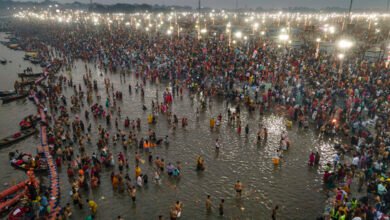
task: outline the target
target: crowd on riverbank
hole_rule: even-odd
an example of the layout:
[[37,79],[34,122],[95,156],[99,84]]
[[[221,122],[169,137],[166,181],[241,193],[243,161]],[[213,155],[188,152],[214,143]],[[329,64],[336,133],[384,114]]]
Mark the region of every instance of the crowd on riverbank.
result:
[[[180,128],[178,116],[169,107],[174,98],[188,91],[191,97],[197,94],[203,97],[199,110],[203,109],[215,95],[223,95],[236,110],[229,116],[229,121],[236,126],[238,135],[241,135],[241,126],[247,123],[240,118],[241,102],[249,111],[263,114],[269,110],[285,114],[289,123],[308,128],[310,124],[325,136],[341,136],[349,142],[335,146],[339,151],[324,168],[324,183],[326,188],[335,192],[335,197],[323,218],[340,219],[382,219],[374,216],[387,215],[390,203],[390,186],[388,179],[389,126],[390,76],[388,68],[383,61],[371,62],[361,59],[360,51],[342,63],[330,54],[322,53],[317,57],[314,44],[310,43],[303,34],[295,36],[306,42],[300,49],[288,48],[277,49],[277,44],[268,39],[259,42],[249,41],[230,48],[224,39],[212,37],[199,41],[191,35],[183,33],[181,37],[170,37],[158,34],[152,37],[142,31],[104,26],[91,30],[82,25],[77,32],[74,26],[55,26],[51,24],[27,27],[22,23],[14,33],[34,45],[38,45],[42,57],[59,57],[70,70],[76,59],[94,63],[105,72],[117,72],[125,77],[128,72],[133,72],[142,83],[129,86],[129,92],[143,93],[146,82],[167,82],[170,86],[164,93],[161,102],[153,102],[151,106],[143,106],[144,110],[150,112],[148,119],[123,119],[120,108],[116,104],[122,97],[108,77],[103,81],[107,97],[102,105],[90,69],[85,68],[84,85],[74,85],[72,80],[63,75],[44,88],[50,120],[49,142],[53,147],[52,152],[58,166],[66,165],[68,176],[71,182],[73,203],[81,208],[85,202],[91,209],[91,218],[97,213],[98,203],[81,198],[80,190],[99,187],[102,167],[114,167],[111,176],[113,190],[125,192],[136,202],[137,187],[141,187],[150,182],[147,174],[142,172],[142,166],[145,162],[141,155],[145,154],[151,166],[156,168],[152,181],[158,183],[164,173],[175,178],[179,177],[182,164],[166,161],[149,153],[149,149],[169,142],[168,138],[158,138],[157,131],[150,129],[147,136],[142,138],[138,136],[141,122],[156,123],[164,116],[172,129]],[[86,143],[95,142],[90,125],[93,119],[104,119],[106,123],[99,124],[97,131],[97,152],[90,155],[85,152]],[[110,150],[111,145],[122,145],[124,150],[133,147],[140,149],[134,154],[134,161],[123,153],[114,156]],[[368,196],[359,199],[352,196],[351,185],[356,183],[360,191],[366,188]],[[171,207],[170,218],[175,219],[180,215],[183,205],[179,200]],[[245,133],[258,132],[260,141],[267,134],[263,127],[253,131],[245,126]],[[64,87],[73,87],[73,96],[67,97],[61,93]],[[72,211],[71,205],[64,207],[63,218],[67,218]],[[134,165],[135,175],[129,175],[126,171],[130,164]],[[105,127],[115,123],[116,131],[110,133]],[[188,121],[183,116],[181,126],[184,130]],[[76,116],[85,107],[84,119]],[[288,144],[281,137],[281,151]],[[223,215],[223,199],[218,214]],[[243,186],[234,187],[239,195]],[[365,39],[363,34],[356,34],[355,38]],[[342,65],[343,74],[339,74],[338,65]],[[217,118],[210,126],[221,123]],[[315,161],[315,155],[308,162]],[[357,27],[351,32],[358,33]],[[370,39],[364,44],[371,44]],[[41,31],[32,32],[34,28]]]

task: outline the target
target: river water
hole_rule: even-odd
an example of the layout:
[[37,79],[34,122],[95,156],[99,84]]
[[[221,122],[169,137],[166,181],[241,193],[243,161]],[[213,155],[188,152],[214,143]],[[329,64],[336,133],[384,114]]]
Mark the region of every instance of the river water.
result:
[[[182,219],[219,219],[217,207],[221,198],[225,198],[225,219],[270,219],[272,207],[279,205],[278,216],[282,219],[314,219],[322,213],[326,196],[323,189],[321,169],[307,167],[308,156],[311,151],[318,151],[321,156],[321,165],[329,161],[335,152],[332,146],[336,140],[321,137],[315,131],[299,129],[296,125],[287,132],[292,145],[284,154],[284,161],[278,166],[273,165],[271,158],[277,148],[282,131],[286,131],[284,117],[271,113],[261,117],[258,112],[250,114],[245,110],[241,111],[242,126],[249,122],[250,136],[238,135],[235,129],[228,125],[226,103],[223,99],[212,99],[212,106],[200,114],[199,120],[196,120],[195,113],[198,103],[196,99],[192,102],[187,90],[182,98],[175,97],[172,110],[180,117],[188,117],[189,125],[185,130],[180,127],[173,132],[169,130],[165,116],[160,115],[157,124],[150,126],[159,137],[169,135],[170,142],[168,146],[153,148],[152,155],[164,158],[166,162],[182,161],[182,175],[180,179],[169,178],[165,172],[162,176],[162,185],[157,185],[152,182],[154,168],[147,163],[141,164],[142,172],[147,174],[150,180],[148,186],[137,190],[137,201],[134,205],[128,195],[113,192],[110,181],[111,169],[105,169],[101,176],[101,184],[97,190],[83,192],[83,199],[89,197],[99,204],[97,219],[115,219],[119,214],[128,219],[156,219],[159,214],[169,218],[169,207],[179,200],[184,203]],[[156,89],[159,89],[159,100],[162,101],[162,93],[166,85],[153,85],[148,82],[145,88],[145,96],[142,100],[140,93],[128,94],[128,84],[135,86],[137,79],[130,73],[123,82],[119,74],[101,74],[92,64],[87,64],[92,70],[93,78],[99,81],[99,92],[102,97],[100,104],[104,105],[106,95],[103,88],[104,77],[109,77],[116,89],[124,93],[123,101],[116,104],[122,108],[122,121],[127,115],[131,119],[141,118],[142,126],[138,138],[145,136],[149,127],[146,118],[150,111],[143,112],[142,103],[150,109],[151,103],[156,97]],[[22,59],[24,52],[11,50],[0,44],[0,56],[13,62],[0,66],[0,90],[11,89],[18,73],[27,67],[33,67],[35,73],[41,69]],[[36,112],[35,106],[29,101],[20,101],[0,106],[0,129],[2,137],[17,132],[19,121],[25,116]],[[14,170],[9,164],[8,153],[14,149],[34,153],[39,142],[36,137],[31,137],[8,148],[0,149],[0,178],[4,179],[1,189],[5,189],[7,185],[27,178],[23,172]],[[71,201],[69,194],[71,188],[66,175],[66,167],[59,169],[62,195],[61,200],[62,206]],[[64,71],[60,72],[68,77],[71,75],[75,84],[82,83],[82,76],[85,72],[84,63],[78,61],[70,74]],[[267,142],[259,145],[255,144],[257,128],[259,123],[267,127],[269,132]],[[210,117],[216,117],[220,112],[223,116],[223,122],[218,130],[210,131],[209,122]],[[130,148],[126,154],[130,162],[129,175],[134,180],[134,152],[138,149]],[[199,154],[205,158],[206,170],[200,173],[195,171],[196,158]],[[244,184],[243,198],[237,200],[233,187],[237,179]],[[205,198],[209,193],[212,197],[214,210],[210,215],[205,212]],[[81,211],[74,207],[74,219],[82,219],[89,213],[87,209]],[[221,140],[223,146],[217,155],[213,145],[216,138]],[[91,120],[93,131],[100,124],[105,125],[105,120]],[[124,149],[120,146],[110,146],[115,155]],[[96,144],[85,147],[89,153],[97,151]],[[74,89],[66,88],[64,94],[70,97]],[[3,33],[0,39],[5,37]]]

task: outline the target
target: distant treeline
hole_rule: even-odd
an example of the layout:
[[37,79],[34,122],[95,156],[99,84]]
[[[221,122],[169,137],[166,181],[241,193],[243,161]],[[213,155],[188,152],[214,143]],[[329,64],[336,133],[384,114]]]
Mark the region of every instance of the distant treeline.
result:
[[39,2],[33,2],[31,1],[23,2],[7,0],[0,0],[0,10],[7,10],[9,7],[12,11],[13,8],[30,8],[34,7],[39,9],[40,8],[46,8],[50,5],[55,6],[53,5],[58,5],[58,8],[65,9],[73,9],[88,10],[96,12],[107,13],[133,12],[142,11],[158,12],[159,11],[170,11],[173,9],[177,11],[189,11],[194,10],[189,6],[169,6],[154,4],[156,5],[142,4],[131,4],[121,3],[108,5],[104,4],[93,3],[92,5],[75,1],[76,2],[70,3],[60,3],[53,1],[47,0]]
[[[190,11],[198,9],[188,6],[170,6],[162,5],[154,4],[156,5],[142,4],[131,4],[121,3],[108,5],[104,4],[93,3],[92,5],[75,1],[76,2],[63,4],[53,1],[47,0],[39,2],[35,2],[31,1],[23,2],[7,0],[0,0],[0,11],[3,15],[9,7],[12,11],[13,8],[31,8],[35,6],[35,8],[46,8],[50,5],[55,6],[53,5],[57,4],[59,8],[66,9],[73,9],[88,10],[96,12],[107,13],[121,13],[119,12],[127,13],[143,11],[156,12],[173,11],[171,10],[180,11]],[[349,10],[345,8],[333,7],[318,9],[302,7],[276,8],[272,9],[259,7],[257,8],[241,8],[236,11],[241,12],[245,11],[264,12],[275,12],[279,11],[290,12],[300,12],[304,13],[313,12],[346,12]],[[354,12],[369,11],[383,11],[386,9],[353,9]],[[204,12],[212,11],[212,8],[206,8],[208,7],[200,9]],[[229,9],[224,9],[231,12],[235,10]]]

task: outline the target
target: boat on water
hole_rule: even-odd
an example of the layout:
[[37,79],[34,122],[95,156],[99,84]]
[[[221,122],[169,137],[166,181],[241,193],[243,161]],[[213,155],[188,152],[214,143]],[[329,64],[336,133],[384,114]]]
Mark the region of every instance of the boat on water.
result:
[[40,64],[42,61],[40,58],[30,57],[29,59],[32,64]]
[[32,209],[30,207],[26,206],[15,207],[11,212],[10,211],[7,217],[8,220],[15,220],[28,219],[32,219],[31,217]]
[[39,77],[43,75],[43,72],[39,73],[18,73],[18,76],[22,78],[37,77]]
[[47,162],[44,158],[38,155],[34,157],[30,154],[25,153],[17,154],[14,152],[10,152],[10,165],[16,169],[21,170],[26,172],[30,170],[34,171],[34,173],[44,173],[48,171],[48,167]]
[[13,95],[17,94],[15,90],[3,90],[5,91],[0,91],[0,97],[10,96]]
[[36,58],[38,55],[38,53],[34,51],[30,51],[26,52],[23,59],[28,61],[29,60],[32,58]]
[[42,61],[40,64],[41,67],[44,68],[50,65],[50,63],[46,61]]
[[29,115],[23,118],[19,124],[20,128],[20,130],[25,130],[36,126],[36,125],[40,120],[41,119],[39,115],[31,115],[33,114]]
[[7,62],[7,60],[3,58],[0,58],[0,63],[2,64],[6,64]]
[[33,127],[32,128],[26,129],[13,134],[0,140],[0,147],[3,147],[11,145],[20,141],[36,133],[37,133],[38,130]]
[[23,82],[18,82],[19,87],[20,86],[24,86],[31,85],[35,84],[35,79],[29,79],[31,80],[21,81]]
[[18,94],[12,95],[1,97],[1,99],[3,102],[3,104],[7,103],[21,99],[22,99],[28,96],[28,93],[21,93],[23,94]]
[[7,46],[11,49],[12,49],[16,50],[20,48],[19,45],[20,44],[10,44]]
[[1,45],[2,43],[3,45],[9,47],[7,46],[11,43],[8,41],[0,41]]
[[18,203],[20,199],[24,196],[26,191],[25,192],[26,181],[23,181],[1,192],[0,193],[0,213],[2,213],[6,211],[11,207],[17,203]]

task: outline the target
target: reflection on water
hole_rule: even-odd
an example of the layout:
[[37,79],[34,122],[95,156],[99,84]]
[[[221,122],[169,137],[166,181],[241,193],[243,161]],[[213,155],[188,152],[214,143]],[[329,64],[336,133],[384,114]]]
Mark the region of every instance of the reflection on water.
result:
[[[322,188],[320,170],[306,166],[310,151],[318,151],[321,155],[321,165],[330,160],[333,153],[333,141],[319,137],[315,132],[294,127],[287,132],[292,145],[289,150],[285,152],[283,162],[275,168],[270,158],[278,146],[281,133],[286,130],[283,117],[273,114],[262,116],[257,113],[248,114],[244,109],[241,114],[243,128],[248,122],[251,135],[246,139],[244,135],[238,136],[234,127],[228,126],[226,104],[223,100],[217,99],[212,101],[212,108],[200,114],[199,120],[196,119],[195,113],[198,102],[196,98],[192,101],[185,95],[183,99],[177,97],[173,105],[174,112],[180,118],[184,116],[188,118],[189,126],[185,129],[179,128],[172,132],[168,127],[165,116],[160,115],[157,124],[150,126],[145,123],[148,112],[142,111],[142,103],[150,109],[151,101],[156,98],[156,88],[158,88],[161,102],[164,85],[152,85],[147,82],[144,101],[138,93],[128,94],[128,83],[134,86],[137,81],[133,75],[129,75],[124,82],[117,73],[100,76],[100,72],[92,65],[88,65],[93,69],[93,77],[102,83],[105,76],[112,80],[116,89],[124,93],[124,101],[116,103],[122,108],[122,121],[127,115],[131,119],[142,118],[142,129],[138,137],[145,136],[149,127],[156,130],[157,136],[170,135],[170,145],[152,149],[152,155],[164,158],[166,162],[182,161],[182,178],[173,180],[164,173],[161,185],[156,185],[150,181],[149,186],[137,191],[137,203],[133,204],[127,195],[113,192],[110,181],[110,170],[105,170],[102,174],[102,183],[99,190],[86,192],[83,198],[91,197],[99,204],[98,219],[114,219],[118,214],[130,219],[155,219],[158,214],[168,216],[169,207],[177,200],[184,202],[183,219],[216,219],[219,199],[224,197],[226,217],[243,219],[269,219],[272,207],[277,204],[280,206],[280,215],[285,219],[312,219],[321,214],[325,197]],[[23,116],[35,112],[34,106],[28,102],[18,102],[0,106],[0,130],[3,137],[17,130],[17,124]],[[39,140],[32,137],[9,148],[0,150],[0,164],[5,168],[0,170],[0,177],[16,181],[25,178],[23,172],[15,172],[8,164],[8,152],[15,149],[34,152]],[[21,52],[10,51],[0,44],[0,55],[14,61],[0,68],[1,86],[8,89],[16,77],[16,72],[21,70],[18,63],[22,63]],[[62,189],[61,204],[70,203],[70,185],[67,180],[66,169],[62,167],[60,178]],[[82,83],[82,74],[84,74],[84,63],[78,62],[70,75],[76,84]],[[256,133],[260,124],[268,128],[269,133],[267,142],[256,145]],[[209,126],[209,117],[216,117],[220,112],[224,116],[221,127],[211,132]],[[197,173],[195,169],[196,157],[201,154],[205,159],[206,169],[203,173]],[[241,200],[236,199],[233,185],[238,179],[244,184],[244,191]],[[204,206],[205,198],[209,193],[212,197],[214,209],[213,214],[207,215]],[[130,160],[129,175],[134,177],[134,152],[138,149],[132,148],[125,153]],[[154,169],[147,163],[141,165],[142,171],[152,178]],[[217,155],[213,145],[216,138],[221,139],[222,147]],[[74,212],[75,218],[86,217],[88,210]],[[120,146],[110,146],[115,155],[124,149]],[[99,122],[105,126],[105,120],[92,121],[92,127],[96,129]],[[89,153],[96,151],[96,146],[92,144],[86,148]],[[104,91],[100,90],[102,105],[106,96]],[[72,95],[73,90],[67,87],[65,94]]]

